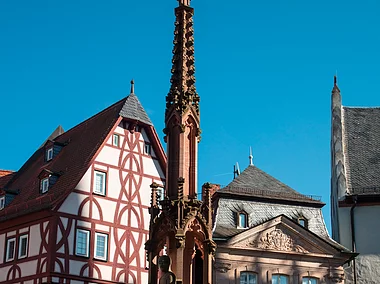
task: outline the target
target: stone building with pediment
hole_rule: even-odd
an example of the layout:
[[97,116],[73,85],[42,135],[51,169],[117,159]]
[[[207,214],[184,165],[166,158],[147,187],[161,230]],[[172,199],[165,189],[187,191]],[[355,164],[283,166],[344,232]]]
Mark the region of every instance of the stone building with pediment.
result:
[[214,267],[213,283],[223,284],[232,283],[250,284],[263,283],[285,284],[290,283],[315,284],[320,283],[344,283],[345,276],[342,266],[351,260],[355,255],[329,237],[323,218],[321,209],[325,204],[315,197],[303,195],[277,180],[252,164],[251,164],[226,187],[216,190],[213,197],[214,213],[214,220],[213,239],[217,245]]

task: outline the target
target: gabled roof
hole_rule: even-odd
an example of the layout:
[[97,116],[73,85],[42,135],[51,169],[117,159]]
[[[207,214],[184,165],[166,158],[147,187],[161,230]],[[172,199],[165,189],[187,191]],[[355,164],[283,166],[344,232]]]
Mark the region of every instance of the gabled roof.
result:
[[265,198],[277,199],[293,201],[298,201],[310,203],[315,203],[323,205],[323,203],[318,200],[313,199],[312,197],[303,195],[266,173],[254,165],[249,165],[243,172],[228,185],[217,192],[219,194],[227,194],[237,196],[241,196]]
[[[8,190],[16,190],[20,192],[14,199],[5,209],[0,212],[0,221],[44,209],[52,208],[65,198],[78,183],[86,171],[101,145],[103,144],[110,132],[123,117],[134,121],[146,126],[149,132],[157,138],[157,135],[150,121],[140,103],[135,95],[131,94],[104,110],[74,127],[68,131],[55,138],[54,142],[60,143],[65,145],[54,159],[49,162],[45,162],[45,147],[39,148],[20,169],[14,176],[5,186]],[[40,185],[39,175],[44,169],[55,173],[59,173],[60,175],[56,182],[49,190],[46,194],[41,194],[39,189]],[[165,161],[164,151],[157,151],[161,161]]]
[[345,164],[347,176],[347,185],[351,194],[371,194],[375,193],[380,194],[380,108],[361,108],[343,107],[343,119],[344,129],[343,139],[345,158]]
[[6,184],[8,183],[11,178],[12,178],[14,174],[15,176],[15,172],[14,172],[10,170],[1,170],[0,168],[0,189]]

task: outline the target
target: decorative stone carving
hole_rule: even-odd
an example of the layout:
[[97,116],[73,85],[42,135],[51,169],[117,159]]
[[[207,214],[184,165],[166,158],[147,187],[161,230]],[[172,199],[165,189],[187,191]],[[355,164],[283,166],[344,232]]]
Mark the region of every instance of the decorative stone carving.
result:
[[294,240],[280,229],[276,229],[272,231],[263,235],[258,241],[254,240],[250,240],[244,244],[247,247],[253,247],[261,249],[271,250],[284,251],[292,251],[302,253],[310,253],[304,248],[298,244],[296,240]]
[[225,273],[230,270],[231,270],[232,266],[232,264],[231,263],[223,262],[215,262],[214,267],[218,272]]

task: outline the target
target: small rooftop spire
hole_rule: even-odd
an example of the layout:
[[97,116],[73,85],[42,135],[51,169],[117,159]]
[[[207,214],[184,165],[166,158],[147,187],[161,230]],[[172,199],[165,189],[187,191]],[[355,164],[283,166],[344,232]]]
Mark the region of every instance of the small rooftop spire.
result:
[[235,166],[234,164],[234,172],[233,170],[234,175],[234,179],[240,175],[240,170],[238,162],[237,161]]
[[333,94],[337,92],[340,92],[340,90],[337,83],[337,75],[334,75],[334,82],[333,91],[332,89]]
[[192,0],[178,0],[178,1],[181,7],[183,5],[186,6],[190,6],[190,1]]
[[249,163],[249,165],[253,165],[253,158],[252,151],[252,147],[250,147]]
[[134,80],[132,79],[130,83],[131,83],[131,92],[129,93],[134,94]]

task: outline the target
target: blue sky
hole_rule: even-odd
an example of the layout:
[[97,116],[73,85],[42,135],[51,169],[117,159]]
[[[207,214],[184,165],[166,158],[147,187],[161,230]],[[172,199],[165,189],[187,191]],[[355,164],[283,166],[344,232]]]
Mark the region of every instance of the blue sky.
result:
[[[336,71],[345,106],[379,106],[380,50],[379,30],[380,24],[380,2],[375,0],[361,1],[277,1],[255,1],[193,0],[192,5],[195,9],[195,45],[197,88],[201,101],[202,140],[199,146],[199,184],[208,181],[225,185],[232,180],[233,165],[238,161],[242,170],[248,165],[249,145],[253,148],[255,165],[302,193],[320,195],[327,204],[324,209],[325,221],[330,228],[329,201],[330,179],[330,97],[334,75]],[[136,81],[136,93],[152,120],[161,138],[163,137],[165,98],[169,88],[174,21],[175,0],[148,1],[79,1],[75,0],[55,1],[13,1],[0,1],[0,95],[1,101],[0,168],[17,170],[59,124],[68,129],[127,95],[131,78]]]

